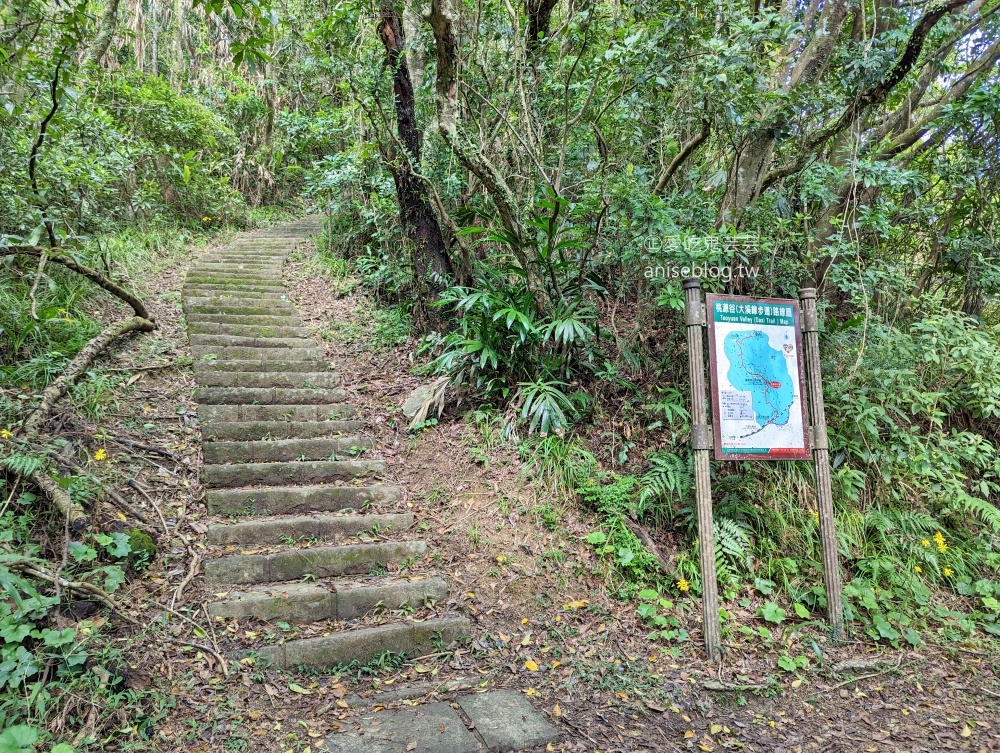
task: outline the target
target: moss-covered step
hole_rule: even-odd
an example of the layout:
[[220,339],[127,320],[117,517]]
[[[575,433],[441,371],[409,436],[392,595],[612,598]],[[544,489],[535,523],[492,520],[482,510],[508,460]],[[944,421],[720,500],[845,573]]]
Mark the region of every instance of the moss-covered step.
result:
[[286,348],[274,347],[230,346],[208,345],[192,345],[190,349],[192,355],[195,359],[208,360],[213,356],[218,360],[270,360],[277,361],[314,359],[321,360],[324,356],[323,351],[317,347]]
[[339,514],[320,514],[251,520],[243,522],[210,525],[207,534],[207,542],[213,545],[258,545],[279,544],[288,539],[300,540],[309,539],[327,543],[337,543],[366,531],[376,530],[382,532],[407,530],[413,523],[413,515],[409,513],[359,515]]
[[320,422],[341,419],[353,415],[353,410],[346,402],[337,404],[315,405],[308,404],[296,405],[199,405],[197,411],[199,420],[203,423],[262,422]]
[[[355,433],[363,427],[362,421],[350,420],[325,420],[323,421],[268,421],[224,422],[201,424],[202,439],[207,442],[218,441],[248,441],[320,438]],[[346,417],[354,415],[354,407],[347,404],[342,404],[342,415]]]
[[308,576],[315,578],[328,578],[354,574],[384,571],[389,565],[396,565],[424,556],[427,544],[422,541],[403,541],[353,545],[291,549],[268,554],[229,555],[204,560],[205,579],[210,583],[244,584],[296,581]]
[[306,513],[311,512],[335,512],[348,509],[361,510],[381,505],[391,504],[401,499],[402,491],[398,486],[376,484],[356,486],[306,486],[207,490],[205,497],[208,510],[214,514],[233,516],[253,516]]
[[206,442],[202,446],[204,462],[208,464],[282,462],[298,460],[317,460],[328,459],[334,456],[356,455],[373,448],[374,444],[373,439],[356,436],[344,436],[340,437],[296,439]]
[[300,484],[305,485],[350,481],[356,478],[374,477],[384,473],[386,469],[386,462],[379,460],[324,460],[320,461],[303,461],[207,465],[202,468],[202,481],[206,488],[239,488],[251,486],[276,486]]
[[288,641],[256,650],[258,656],[283,669],[302,667],[313,669],[327,669],[349,665],[353,662],[364,664],[387,653],[400,654],[414,658],[439,651],[450,646],[460,639],[469,636],[470,621],[463,617],[445,617],[416,622],[393,623],[341,632],[327,636]]
[[303,326],[282,326],[235,323],[228,322],[224,323],[188,321],[188,332],[192,335],[226,335],[242,337],[281,338],[307,339],[312,337],[312,332]]
[[381,579],[375,582],[346,582],[336,581],[328,585],[309,583],[286,584],[279,586],[254,586],[245,591],[232,593],[225,599],[208,605],[210,614],[228,619],[258,619],[264,621],[280,621],[301,624],[326,620],[341,621],[355,619],[380,609],[395,610],[405,607],[419,608],[446,598],[448,591],[446,583],[439,576],[416,579]]
[[299,371],[221,371],[199,370],[195,376],[197,384],[202,387],[270,387],[293,388],[335,388],[341,384],[341,375],[335,372]]
[[282,388],[242,387],[198,387],[194,393],[194,399],[201,405],[305,405],[332,404],[345,401],[349,395],[344,389],[330,388]]
[[[196,380],[200,385],[204,377],[209,374],[232,372],[240,373],[263,372],[272,374],[281,373],[295,373],[314,374],[327,368],[326,361],[319,359],[309,359],[281,361],[254,359],[240,359],[220,361],[214,359],[194,360],[193,365]],[[326,373],[337,375],[333,372],[322,372]],[[283,386],[277,384],[273,386]]]

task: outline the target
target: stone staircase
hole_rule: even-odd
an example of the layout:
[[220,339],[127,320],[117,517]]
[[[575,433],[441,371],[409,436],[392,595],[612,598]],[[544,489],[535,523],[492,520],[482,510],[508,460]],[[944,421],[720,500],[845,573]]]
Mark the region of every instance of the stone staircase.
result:
[[206,254],[188,271],[183,296],[197,387],[195,394],[203,439],[203,482],[208,510],[220,520],[208,527],[204,578],[219,598],[207,607],[212,615],[242,623],[288,623],[305,636],[253,648],[277,667],[318,669],[367,662],[388,652],[414,657],[429,654],[468,634],[468,621],[440,608],[448,592],[445,581],[425,569],[426,543],[406,535],[414,516],[402,506],[400,488],[379,483],[386,463],[371,456],[375,443],[359,435],[363,423],[355,418],[339,375],[329,371],[322,350],[302,323],[282,283],[282,264],[290,252],[320,229],[315,221],[303,220],[241,238],[229,246]]

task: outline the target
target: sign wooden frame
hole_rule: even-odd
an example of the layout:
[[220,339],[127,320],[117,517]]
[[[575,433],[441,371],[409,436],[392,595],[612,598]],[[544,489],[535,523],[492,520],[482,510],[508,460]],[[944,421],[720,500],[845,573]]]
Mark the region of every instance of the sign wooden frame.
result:
[[[710,398],[714,439],[714,459],[725,461],[758,460],[768,461],[793,460],[807,460],[812,459],[809,432],[809,418],[802,341],[801,319],[798,301],[793,299],[759,298],[708,293],[705,297],[706,321],[708,332],[709,354]],[[719,382],[716,331],[713,305],[718,301],[740,305],[775,305],[790,308],[793,314],[793,326],[796,352],[795,357],[797,373],[791,377],[798,379],[798,408],[802,429],[802,448],[763,452],[741,452],[725,451],[723,447],[720,396],[721,386]]]

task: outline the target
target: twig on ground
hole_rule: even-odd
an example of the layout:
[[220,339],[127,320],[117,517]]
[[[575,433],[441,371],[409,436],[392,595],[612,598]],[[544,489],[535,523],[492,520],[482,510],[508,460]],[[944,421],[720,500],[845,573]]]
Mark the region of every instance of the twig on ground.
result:
[[175,605],[183,593],[183,591],[195,576],[200,562],[200,556],[189,546],[188,551],[191,556],[191,561],[188,573],[178,586],[173,595],[171,602],[171,610]]
[[168,450],[154,446],[148,445],[115,435],[107,435],[114,442],[130,449],[136,449],[161,456],[171,460],[175,462],[179,462],[177,457]]
[[717,681],[705,681],[700,684],[704,689],[715,692],[739,692],[763,690],[769,689],[771,685],[766,683],[760,684],[736,684]]
[[189,646],[204,652],[213,657],[219,664],[225,677],[228,677],[229,673],[228,664],[222,655],[210,647],[204,645],[181,639],[167,638],[160,638],[160,640],[170,643]]
[[128,479],[127,485],[136,490],[146,499],[157,514],[159,518],[165,535],[169,535],[167,524],[160,508],[143,487],[134,479]]
[[[847,685],[880,676],[900,669],[902,662],[902,655],[899,661],[895,665],[891,665],[882,670],[846,680],[823,689],[811,694],[810,699],[837,689]],[[915,662],[909,662],[907,666],[917,663]]]

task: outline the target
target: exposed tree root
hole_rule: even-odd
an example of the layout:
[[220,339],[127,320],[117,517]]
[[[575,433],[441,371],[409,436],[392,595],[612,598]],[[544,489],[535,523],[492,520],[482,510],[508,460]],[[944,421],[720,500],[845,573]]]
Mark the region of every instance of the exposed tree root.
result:
[[[96,271],[50,249],[33,246],[13,246],[4,248],[3,252],[39,257],[39,274],[46,260],[57,263],[87,278],[131,307],[136,315],[114,323],[106,327],[81,350],[58,378],[43,391],[41,402],[34,411],[24,422],[18,433],[29,437],[37,432],[51,413],[59,399],[63,397],[71,385],[116,338],[135,331],[149,332],[154,330],[156,326],[144,304],[137,297]],[[37,471],[29,475],[30,480],[45,494],[55,508],[65,516],[72,531],[77,532],[85,528],[88,523],[87,514],[54,479],[43,471]]]

